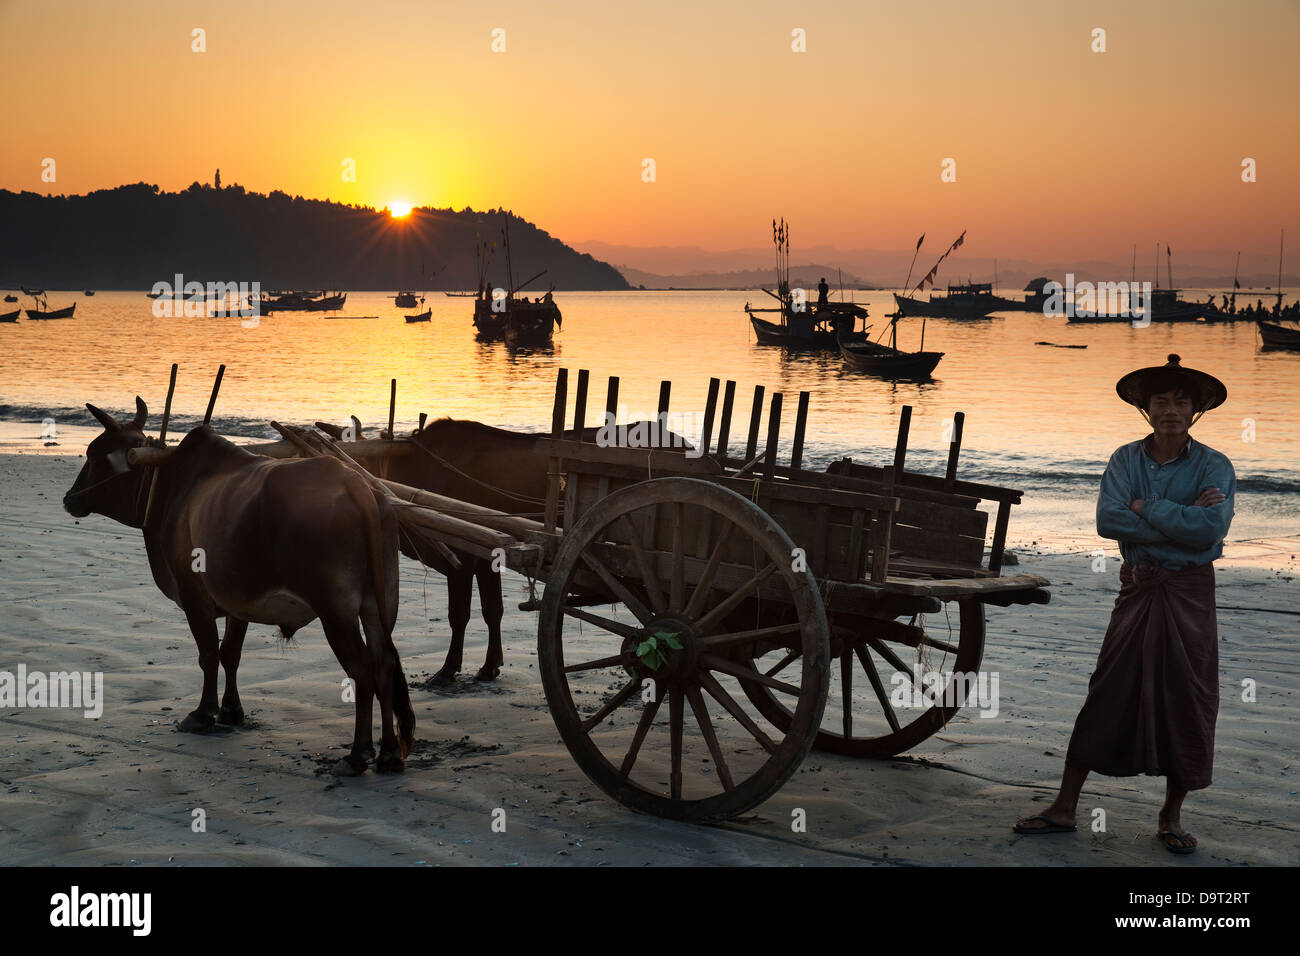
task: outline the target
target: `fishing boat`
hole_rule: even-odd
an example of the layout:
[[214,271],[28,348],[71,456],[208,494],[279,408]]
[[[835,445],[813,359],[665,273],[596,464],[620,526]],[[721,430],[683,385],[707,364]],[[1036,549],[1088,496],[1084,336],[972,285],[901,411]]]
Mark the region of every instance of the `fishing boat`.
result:
[[1257,326],[1263,343],[1266,347],[1293,350],[1300,350],[1300,328],[1291,328],[1278,324],[1257,320]]
[[431,322],[431,308],[421,313],[414,315],[408,315],[404,316],[406,323],[410,323]]
[[[1188,302],[1178,298],[1179,289],[1153,289],[1150,294],[1148,310],[1149,321],[1167,323],[1199,321],[1203,313],[1213,307],[1202,303]],[[1128,323],[1145,320],[1148,316],[1140,314],[1132,304],[1130,295],[1130,306],[1119,314],[1110,314],[1093,311],[1076,313],[1067,317],[1067,323],[1078,324]]]
[[896,311],[890,315],[891,345],[868,340],[851,342],[840,340],[839,350],[847,365],[854,370],[887,378],[900,379],[924,379],[929,377],[943,356],[943,352],[923,351],[923,330],[921,351],[905,352],[897,348],[897,322],[903,315]]
[[30,288],[20,286],[20,290],[23,294],[35,297],[43,296],[45,293],[45,289],[28,289]]
[[84,295],[87,297],[93,297],[96,291],[87,289],[88,290],[84,290]]
[[1046,277],[1035,277],[1022,289],[1026,294],[1025,299],[1012,299],[994,295],[993,298],[997,306],[994,311],[1003,312],[1017,311],[1024,312],[1042,312],[1045,304],[1050,297],[1045,290],[1050,280]]
[[474,297],[480,293],[465,291],[445,291],[443,294],[449,297]]
[[13,303],[18,301],[17,295],[9,294],[4,295],[4,302],[9,303]]
[[968,283],[948,286],[945,295],[932,293],[928,300],[894,293],[896,304],[906,317],[930,317],[956,319],[986,319],[992,312],[1001,310],[1007,301],[993,295],[991,283]]
[[76,307],[76,303],[63,309],[49,310],[45,296],[43,294],[37,297],[39,304],[39,308],[25,310],[28,318],[32,320],[51,320],[72,318]]
[[332,294],[315,291],[267,292],[253,302],[263,316],[274,312],[293,311],[315,312],[320,311],[336,311],[344,307],[348,293],[336,292]]
[[20,316],[21,309],[16,309],[11,312],[5,313],[0,313],[0,322],[16,322]]
[[418,300],[416,296],[413,292],[405,291],[401,291],[394,297],[395,301],[395,306],[399,308],[414,308],[418,306]]
[[501,339],[510,344],[544,344],[550,342],[556,328],[561,327],[563,316],[554,301],[552,291],[534,300],[525,297],[517,297],[516,293],[546,273],[546,268],[516,286],[513,281],[513,270],[508,228],[509,214],[505,213],[502,231],[502,245],[505,250],[508,286],[504,297],[497,298],[485,274],[490,254],[485,244],[479,247],[480,285],[483,290],[476,299],[473,320],[478,338],[488,340]]
[[[778,222],[773,219],[773,239],[776,249],[776,291],[763,288],[763,292],[776,300],[777,306],[764,308],[745,303],[744,309],[749,319],[759,345],[770,345],[793,349],[815,349],[838,350],[838,341],[867,341],[867,308],[852,302],[832,302],[819,296],[817,302],[809,302],[801,290],[792,290],[790,280],[789,229],[783,218]],[[758,316],[772,313],[780,320],[775,322]],[[854,328],[860,319],[863,323],[862,331]]]

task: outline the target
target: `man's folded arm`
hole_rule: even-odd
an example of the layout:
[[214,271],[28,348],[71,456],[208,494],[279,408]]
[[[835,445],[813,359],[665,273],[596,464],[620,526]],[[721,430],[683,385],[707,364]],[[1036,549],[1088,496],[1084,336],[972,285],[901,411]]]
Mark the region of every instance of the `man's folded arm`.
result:
[[1231,465],[1225,459],[1207,471],[1205,487],[1217,487],[1225,496],[1225,501],[1213,506],[1181,505],[1166,499],[1147,502],[1143,507],[1142,518],[1177,544],[1201,550],[1211,548],[1225,538],[1234,514],[1235,474]]
[[1113,540],[1145,544],[1167,543],[1171,539],[1130,509],[1129,505],[1133,498],[1131,490],[1118,474],[1119,469],[1113,456],[1103,475],[1097,507],[1097,531],[1100,536]]

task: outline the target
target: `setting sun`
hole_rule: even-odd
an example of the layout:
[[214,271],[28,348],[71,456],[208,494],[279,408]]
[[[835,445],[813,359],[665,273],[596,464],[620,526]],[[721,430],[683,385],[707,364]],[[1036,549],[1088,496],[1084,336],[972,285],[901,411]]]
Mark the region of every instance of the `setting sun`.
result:
[[395,200],[389,203],[390,213],[393,218],[401,218],[410,214],[412,207],[410,203],[400,200]]

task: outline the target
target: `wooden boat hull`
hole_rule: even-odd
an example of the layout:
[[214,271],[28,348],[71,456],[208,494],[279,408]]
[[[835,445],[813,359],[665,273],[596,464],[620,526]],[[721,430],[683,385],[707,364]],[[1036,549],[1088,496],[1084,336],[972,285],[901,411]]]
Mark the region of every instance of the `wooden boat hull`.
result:
[[399,308],[412,308],[417,307],[419,303],[417,298],[411,293],[399,293],[395,298],[395,306]]
[[962,297],[950,302],[948,297],[932,298],[927,301],[894,293],[897,308],[904,317],[925,317],[972,320],[989,318],[989,314],[997,309],[998,305],[991,296],[971,297]]
[[[308,300],[278,299],[260,299],[256,304],[261,314],[266,315],[274,312],[297,311],[309,312],[326,311],[334,311],[343,308],[346,301],[347,293],[341,293],[337,295]],[[417,303],[411,303],[412,307]]]
[[479,298],[475,305],[474,324],[480,339],[500,339],[520,343],[549,342],[553,336],[554,329],[562,324],[562,316],[558,307],[553,303],[534,303],[512,302],[502,311],[493,311],[491,302]]
[[[759,345],[771,345],[795,349],[818,349],[835,351],[839,347],[837,333],[832,329],[809,328],[805,330],[796,330],[757,317],[751,313],[749,317]],[[842,333],[846,341],[865,341],[867,337],[865,332]]]
[[1259,320],[1255,320],[1265,347],[1293,350],[1300,350],[1300,330]]
[[920,379],[929,377],[943,356],[942,352],[904,352],[873,342],[859,343],[840,343],[839,350],[847,365],[854,370],[889,378],[907,378]]
[[406,323],[412,323],[431,322],[431,309],[416,315],[406,315],[405,318]]
[[74,315],[76,304],[74,304],[65,308],[57,310],[43,311],[27,309],[26,313],[29,319],[34,320],[48,320],[72,318]]
[[5,313],[0,313],[0,322],[16,322],[20,316],[21,309],[16,309],[11,312]]

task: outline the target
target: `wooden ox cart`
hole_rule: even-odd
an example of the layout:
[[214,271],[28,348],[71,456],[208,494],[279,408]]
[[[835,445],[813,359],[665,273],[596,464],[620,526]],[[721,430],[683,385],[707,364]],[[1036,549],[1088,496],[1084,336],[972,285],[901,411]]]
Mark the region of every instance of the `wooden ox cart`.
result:
[[[583,770],[604,792],[633,809],[695,823],[722,820],[751,810],[781,788],[812,747],[841,754],[882,758],[903,753],[946,726],[965,696],[917,695],[912,685],[926,674],[974,674],[980,668],[985,636],[984,605],[1047,603],[1047,581],[1039,576],[1000,574],[1009,515],[1021,492],[956,479],[963,418],[959,412],[944,476],[929,476],[905,470],[911,408],[903,408],[893,463],[879,468],[841,459],[823,473],[802,467],[809,394],[800,392],[789,456],[778,456],[784,395],[770,395],[764,441],[759,442],[765,390],[755,388],[748,432],[742,444],[731,435],[736,383],[710,381],[699,450],[617,447],[563,438],[569,421],[578,434],[587,423],[588,373],[579,372],[571,406],[566,369],[558,372],[550,437],[540,438],[550,462],[543,520],[510,515],[374,478],[397,499],[402,528],[479,557],[495,556],[545,589],[521,607],[540,611],[537,655],[546,698],[561,738]],[[407,452],[404,441],[329,442],[316,434],[281,427],[294,450],[359,458],[380,476],[384,454]],[[983,563],[988,519],[980,501],[997,504],[988,566]],[[607,388],[606,414],[618,409],[618,379]],[[661,421],[668,412],[670,384],[660,392]]]

